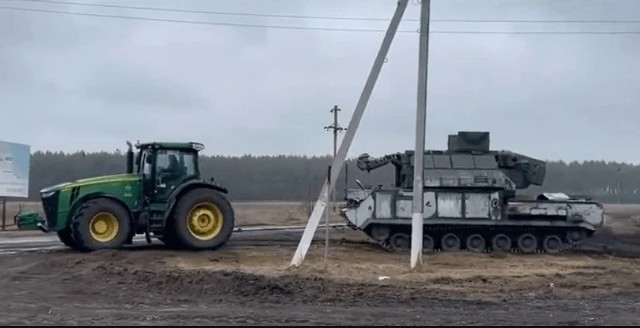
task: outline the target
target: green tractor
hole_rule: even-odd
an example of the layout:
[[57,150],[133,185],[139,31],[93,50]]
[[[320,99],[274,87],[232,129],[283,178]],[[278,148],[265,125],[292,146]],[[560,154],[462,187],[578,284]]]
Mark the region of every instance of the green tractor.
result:
[[145,234],[147,242],[151,244],[151,234],[170,247],[198,250],[219,248],[225,244],[233,232],[235,220],[234,211],[226,197],[227,190],[216,183],[212,177],[210,181],[200,178],[198,154],[205,147],[199,143],[174,143],[160,142],[136,144],[137,152],[134,159],[133,145],[127,141],[126,174],[96,177],[63,183],[40,190],[45,218],[36,212],[20,213],[16,219],[20,230],[40,230],[44,232],[56,232],[59,238],[66,246],[79,251],[119,248],[123,245],[132,243],[134,234]]

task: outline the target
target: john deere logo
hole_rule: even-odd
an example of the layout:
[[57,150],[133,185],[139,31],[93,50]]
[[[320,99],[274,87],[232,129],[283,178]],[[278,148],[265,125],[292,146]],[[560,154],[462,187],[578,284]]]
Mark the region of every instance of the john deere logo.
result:
[[125,185],[124,190],[124,197],[132,197],[131,191],[132,189],[133,188],[129,185]]

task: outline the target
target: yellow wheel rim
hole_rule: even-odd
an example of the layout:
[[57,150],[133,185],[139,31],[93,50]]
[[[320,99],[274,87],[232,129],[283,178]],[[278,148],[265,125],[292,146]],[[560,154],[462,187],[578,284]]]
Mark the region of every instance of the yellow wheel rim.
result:
[[192,208],[188,216],[188,230],[192,236],[200,240],[210,240],[216,237],[220,232],[222,228],[223,216],[221,211],[215,204],[209,203],[200,203]]
[[108,242],[113,240],[117,236],[119,228],[118,221],[114,215],[110,213],[104,212],[100,212],[94,216],[91,220],[89,225],[90,231],[91,236],[96,240],[100,242]]

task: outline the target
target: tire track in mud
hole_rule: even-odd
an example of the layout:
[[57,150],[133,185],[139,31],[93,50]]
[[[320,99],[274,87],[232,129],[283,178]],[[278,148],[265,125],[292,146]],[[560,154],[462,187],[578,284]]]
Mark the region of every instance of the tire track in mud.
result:
[[635,234],[623,235],[615,235],[606,231],[602,231],[598,236],[594,236],[594,237],[574,252],[582,254],[599,254],[629,258],[640,258],[640,235]]
[[[189,256],[198,264],[209,261],[222,262],[248,256],[260,267],[282,254],[264,256],[272,251],[283,250],[292,254],[300,239],[300,232],[273,232],[257,234],[239,234],[224,247],[229,253],[204,252],[204,256],[194,252],[165,250],[164,244],[155,241],[152,245],[139,244],[126,251],[100,251],[88,254],[79,254],[68,249],[47,251],[56,254],[28,253],[3,257],[5,266],[0,277],[1,290],[8,296],[0,300],[0,306],[8,311],[0,323],[23,324],[67,324],[71,322],[90,324],[194,324],[249,323],[357,325],[391,325],[476,324],[525,325],[584,324],[588,325],[617,324],[625,325],[637,323],[637,295],[616,294],[600,295],[607,286],[603,277],[622,282],[633,270],[621,273],[615,268],[594,273],[586,266],[583,272],[567,274],[569,278],[557,277],[556,286],[572,291],[570,296],[536,284],[526,285],[520,277],[485,276],[483,269],[477,268],[478,276],[448,277],[459,269],[469,267],[468,257],[458,263],[443,256],[448,276],[426,278],[419,283],[404,284],[362,280],[354,282],[308,275],[305,270],[288,272],[277,277],[233,270],[175,269],[166,258],[182,259]],[[375,261],[378,254],[389,254],[372,242],[353,234],[330,232],[330,247],[360,251],[367,254],[360,259]],[[621,251],[628,247],[638,251],[635,237],[601,234],[585,245],[586,250],[577,250],[560,255],[583,254],[591,247],[596,251],[608,246]],[[319,231],[312,245],[322,248],[324,242],[324,233]],[[470,298],[471,291],[489,291],[483,298]],[[577,291],[585,287],[591,288],[588,293],[599,293],[579,297]],[[514,262],[517,253],[504,260]],[[249,255],[236,255],[246,249]],[[500,291],[500,284],[507,284],[504,291]],[[346,262],[351,263],[351,256],[345,256]],[[608,265],[593,263],[598,267]]]
[[[640,233],[623,235],[614,233],[606,228],[599,231],[592,237],[588,239],[581,245],[571,250],[556,255],[562,256],[581,255],[605,255],[629,258],[640,258]],[[276,247],[294,251],[298,245],[302,232],[297,230],[268,230],[264,231],[248,231],[235,234],[224,248],[230,250],[247,250],[264,247]],[[383,247],[356,231],[343,227],[331,229],[329,247],[347,248],[364,251],[379,252],[383,254],[395,253],[402,254]],[[12,242],[5,244],[0,243],[0,256],[34,252],[46,252],[66,250],[64,246],[57,241],[51,240],[35,244],[31,242],[23,245]],[[127,246],[127,250],[158,250],[168,248],[161,242],[154,239],[151,245],[140,241],[131,246]],[[322,247],[324,246],[324,230],[316,232],[312,245]],[[536,254],[530,254],[508,253],[517,256],[527,256]],[[465,250],[461,252],[469,252]]]
[[[0,306],[11,310],[0,322],[25,325],[66,323],[107,324],[137,324],[146,323],[182,325],[186,323],[194,323],[214,325],[226,323],[332,324],[381,325],[478,324],[525,325],[579,324],[596,325],[617,323],[626,325],[633,323],[638,316],[631,310],[638,306],[636,297],[623,295],[581,299],[555,295],[550,291],[532,296],[527,296],[521,292],[482,298],[472,298],[462,291],[454,293],[443,289],[424,289],[420,284],[403,286],[362,282],[347,282],[301,275],[294,272],[277,277],[235,271],[181,270],[171,269],[153,256],[116,251],[100,251],[79,256],[71,252],[64,252],[54,257],[44,254],[12,257],[0,281],[6,294],[10,296],[0,300]],[[461,282],[431,280],[422,284],[457,284]],[[38,301],[33,300],[37,290]]]

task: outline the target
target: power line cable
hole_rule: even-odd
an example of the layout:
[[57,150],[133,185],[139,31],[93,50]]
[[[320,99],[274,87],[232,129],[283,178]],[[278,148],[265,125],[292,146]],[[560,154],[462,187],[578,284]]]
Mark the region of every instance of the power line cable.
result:
[[[328,31],[353,32],[368,32],[379,33],[386,32],[386,30],[380,29],[335,28],[323,27],[288,26],[282,25],[269,25],[215,22],[171,19],[131,16],[73,12],[43,9],[0,6],[0,9],[8,10],[68,15],[85,16],[149,21],[175,23],[203,25],[240,27],[263,28],[267,28],[289,30],[305,30]],[[504,34],[557,35],[584,35],[588,34],[601,35],[614,35],[618,34],[639,35],[640,31],[485,31],[443,30],[431,30],[430,34]],[[418,30],[398,30],[398,33],[418,33]]]
[[[343,20],[378,21],[388,21],[391,19],[385,18],[357,17],[314,16],[302,15],[275,14],[257,13],[229,12],[225,11],[194,10],[151,7],[105,4],[99,4],[79,2],[46,0],[8,0],[15,1],[71,5],[110,8],[128,9],[153,11],[172,12],[217,15],[264,17],[279,18],[308,19]],[[457,22],[480,23],[628,23],[640,23],[640,20],[498,20],[476,19],[431,19],[432,22]],[[420,21],[416,18],[404,18],[403,21]]]

